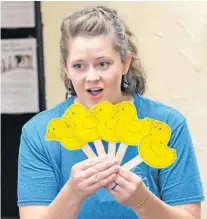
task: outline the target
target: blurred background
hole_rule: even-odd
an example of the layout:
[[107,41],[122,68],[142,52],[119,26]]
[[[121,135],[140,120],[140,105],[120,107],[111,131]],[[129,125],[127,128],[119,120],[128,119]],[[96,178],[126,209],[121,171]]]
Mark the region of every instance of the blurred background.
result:
[[[16,202],[17,165],[20,133],[23,124],[36,114],[59,103],[64,100],[66,91],[60,76],[59,54],[60,26],[63,18],[80,8],[102,4],[116,9],[136,35],[141,61],[147,72],[147,89],[146,96],[164,103],[177,109],[187,118],[194,143],[204,187],[205,197],[207,193],[207,181],[206,174],[207,164],[205,160],[207,156],[206,136],[207,114],[207,2],[182,1],[178,2],[116,2],[48,2],[11,2],[1,2],[1,94],[2,98],[1,111],[1,137],[2,147],[1,166],[2,170],[1,193],[1,204],[2,218],[18,218],[18,210]],[[203,203],[202,219],[207,218],[207,201]]]

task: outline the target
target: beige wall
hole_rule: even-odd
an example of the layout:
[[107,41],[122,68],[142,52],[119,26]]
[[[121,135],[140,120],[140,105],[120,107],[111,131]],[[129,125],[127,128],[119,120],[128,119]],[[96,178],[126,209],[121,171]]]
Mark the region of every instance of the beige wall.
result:
[[[174,107],[181,111],[188,119],[193,138],[195,142],[195,146],[205,190],[207,196],[207,165],[205,160],[207,157],[206,129],[207,119],[207,2],[130,2],[104,2],[104,4],[116,8],[137,36],[141,59],[147,71],[148,79],[148,88],[147,95],[154,99],[161,101]],[[79,8],[96,4],[93,2],[42,2],[42,10],[44,30],[44,42],[47,108],[49,108],[64,99],[65,91],[63,84],[60,78],[59,63],[59,47],[60,27],[62,18]],[[205,201],[203,209],[203,219],[207,218],[207,204]]]

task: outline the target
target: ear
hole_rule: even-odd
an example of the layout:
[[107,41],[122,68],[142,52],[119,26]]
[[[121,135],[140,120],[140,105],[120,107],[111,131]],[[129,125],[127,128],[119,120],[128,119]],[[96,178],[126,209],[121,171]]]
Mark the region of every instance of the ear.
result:
[[123,62],[124,66],[123,73],[121,74],[126,75],[129,69],[131,62],[132,58],[131,53],[128,53]]

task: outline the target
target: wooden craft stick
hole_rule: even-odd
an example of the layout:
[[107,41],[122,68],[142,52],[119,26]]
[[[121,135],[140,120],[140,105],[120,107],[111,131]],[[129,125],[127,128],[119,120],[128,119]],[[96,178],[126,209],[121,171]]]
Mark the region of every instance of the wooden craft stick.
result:
[[83,152],[84,152],[88,159],[89,158],[93,158],[97,157],[95,153],[93,151],[87,143],[86,145],[85,145],[81,148]]
[[103,145],[101,140],[99,139],[97,140],[95,140],[94,143],[98,156],[106,155],[106,152]]
[[118,159],[120,163],[121,163],[126,151],[128,146],[125,144],[121,142],[117,152],[116,155],[116,156]]
[[108,154],[113,155],[111,156],[115,156],[116,150],[116,143],[110,142],[108,144]]
[[138,155],[123,165],[122,167],[128,170],[130,170],[134,168],[142,162],[143,162],[142,158]]

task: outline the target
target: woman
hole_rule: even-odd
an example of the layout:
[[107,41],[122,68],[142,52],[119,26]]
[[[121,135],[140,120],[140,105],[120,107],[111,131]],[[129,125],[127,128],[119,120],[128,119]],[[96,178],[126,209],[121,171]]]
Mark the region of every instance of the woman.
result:
[[[18,202],[21,219],[75,219],[92,218],[115,219],[139,218],[146,219],[200,219],[200,203],[204,198],[195,154],[185,118],[177,111],[164,105],[141,96],[145,90],[145,79],[137,58],[137,49],[132,40],[133,35],[128,28],[113,9],[100,6],[95,8],[83,9],[64,19],[61,28],[62,35],[60,44],[61,54],[62,75],[68,92],[72,96],[53,108],[39,114],[32,119],[23,127],[21,139],[19,158],[18,193]],[[177,150],[177,161],[169,167],[164,169],[154,169],[143,163],[138,166],[139,174],[133,173],[122,168],[114,157],[106,156],[101,156],[97,158],[87,159],[81,150],[75,151],[66,150],[57,142],[45,141],[45,134],[48,122],[54,118],[61,117],[67,108],[74,103],[80,103],[89,109],[104,99],[115,104],[124,101],[133,101],[140,118],[148,117],[165,122],[171,127],[172,133],[169,146]],[[129,147],[123,161],[125,163],[137,154],[135,147]],[[119,183],[112,186],[115,181]]]

